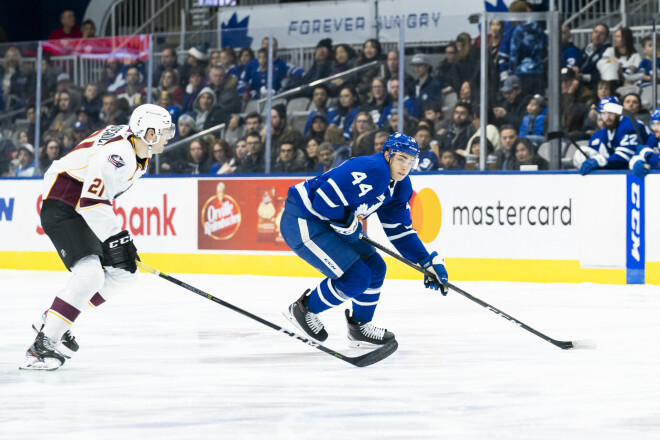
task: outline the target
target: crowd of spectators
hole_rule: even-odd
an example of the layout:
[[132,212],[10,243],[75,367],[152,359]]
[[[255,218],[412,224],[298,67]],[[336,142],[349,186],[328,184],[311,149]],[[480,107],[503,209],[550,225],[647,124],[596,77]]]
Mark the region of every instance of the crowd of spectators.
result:
[[[309,98],[310,104],[302,124],[296,123],[284,103],[275,104],[268,115],[245,111],[249,101],[263,98],[267,91],[268,39],[263,40],[260,50],[226,47],[216,51],[203,44],[189,49],[182,64],[174,48],[165,48],[151,78],[153,102],[169,110],[177,127],[177,134],[170,144],[225,123],[227,128],[189,142],[184,147],[166,151],[160,158],[160,173],[195,174],[256,173],[265,172],[266,116],[271,120],[271,172],[324,172],[353,157],[378,153],[388,135],[397,130],[399,118],[403,118],[403,131],[416,139],[421,149],[418,171],[480,169],[478,158],[483,147],[480,137],[480,73],[479,46],[485,43],[463,32],[443,48],[441,63],[434,65],[428,53],[413,53],[404,80],[403,114],[399,114],[399,53],[395,50],[384,52],[378,39],[367,39],[359,50],[324,38],[317,43],[313,65],[306,71],[278,57],[278,40],[273,40],[273,90],[276,94],[377,60],[378,65],[305,89],[290,98]],[[0,135],[0,175],[41,175],[52,161],[69,152],[76,144],[97,129],[110,124],[126,124],[133,108],[147,101],[146,65],[142,60],[107,61],[102,81],[75,86],[68,73],[55,69],[46,55],[42,65],[42,99],[47,105],[41,117],[41,145],[34,151],[35,99],[35,75],[21,60],[20,50],[9,47],[0,66],[3,93],[0,105],[6,110],[24,109],[25,127],[10,139]],[[538,149],[547,141],[547,75],[548,38],[541,22],[491,22],[488,37],[488,82],[489,102],[485,149],[488,169],[519,170],[522,165],[533,165],[542,170],[550,166]],[[602,97],[619,96],[624,107],[635,114],[640,123],[650,124],[650,109],[643,106],[640,92],[651,84],[652,38],[642,40],[641,54],[635,47],[631,30],[622,26],[612,33],[606,24],[596,24],[587,47],[577,48],[571,41],[570,28],[561,26],[561,126],[573,140],[586,140],[603,125],[595,108]],[[75,18],[66,11],[62,15],[62,25],[51,37],[66,38],[94,34],[93,23],[84,24],[82,32],[75,24]],[[527,1],[512,2],[509,12],[532,11]],[[34,156],[39,155],[39,169],[34,169]]]

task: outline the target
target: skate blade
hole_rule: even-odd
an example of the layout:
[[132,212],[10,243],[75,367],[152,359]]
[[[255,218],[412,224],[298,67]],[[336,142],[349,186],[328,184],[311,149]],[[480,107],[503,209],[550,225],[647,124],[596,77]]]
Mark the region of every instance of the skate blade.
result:
[[321,341],[317,339],[312,336],[307,334],[303,328],[301,328],[297,321],[290,312],[288,308],[287,310],[286,309],[282,313],[286,319],[290,321],[294,326],[297,329],[301,332],[303,336],[312,340],[320,345],[323,345],[324,341]]
[[40,359],[33,356],[29,355],[19,367],[20,370],[34,370],[49,371],[53,371],[59,368],[62,364],[60,361],[54,358],[48,358]]
[[375,344],[364,341],[353,340],[349,339],[349,341],[348,345],[350,348],[367,349],[369,350],[379,348],[384,346],[386,344]]

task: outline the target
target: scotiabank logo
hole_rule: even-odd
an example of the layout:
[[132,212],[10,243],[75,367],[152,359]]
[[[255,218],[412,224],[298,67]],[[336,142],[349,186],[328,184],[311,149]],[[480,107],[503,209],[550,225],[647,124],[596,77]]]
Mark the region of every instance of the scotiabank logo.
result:
[[122,221],[121,230],[128,229],[134,237],[138,235],[157,236],[161,235],[165,236],[169,235],[176,236],[177,234],[174,227],[173,220],[176,211],[176,207],[168,207],[168,195],[163,193],[162,205],[147,207],[135,206],[128,211],[122,207],[117,207],[116,201],[113,201],[113,211]]
[[216,194],[208,199],[203,206],[200,216],[204,235],[209,236],[216,240],[226,240],[234,236],[240,227],[241,221],[241,215],[240,208],[236,201],[231,197],[225,194],[225,183],[219,182],[216,188]]

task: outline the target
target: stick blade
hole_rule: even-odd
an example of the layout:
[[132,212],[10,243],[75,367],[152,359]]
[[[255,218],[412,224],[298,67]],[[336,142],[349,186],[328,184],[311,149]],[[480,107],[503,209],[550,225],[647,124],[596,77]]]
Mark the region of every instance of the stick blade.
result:
[[583,339],[585,340],[576,340],[571,342],[572,344],[572,348],[575,349],[596,349],[597,345],[595,341],[587,339]]
[[351,358],[345,358],[343,359],[358,367],[365,367],[376,363],[388,357],[395,352],[398,348],[398,343],[396,340],[392,340],[381,347],[366,354],[357,357]]

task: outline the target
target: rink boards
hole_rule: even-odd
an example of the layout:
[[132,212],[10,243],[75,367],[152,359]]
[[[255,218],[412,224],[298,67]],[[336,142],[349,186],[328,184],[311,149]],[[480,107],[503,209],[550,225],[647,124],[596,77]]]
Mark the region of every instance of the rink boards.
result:
[[[472,173],[412,175],[415,194],[410,204],[413,225],[428,248],[445,256],[451,279],[550,282],[647,283],[660,284],[660,238],[657,228],[644,226],[660,224],[660,205],[648,202],[660,196],[660,174],[651,174],[643,182],[628,173],[599,173],[585,177],[576,174],[522,173]],[[318,276],[317,272],[289,251],[279,233],[279,219],[289,186],[303,180],[305,176],[264,178],[232,178],[156,177],[139,179],[133,188],[115,201],[113,207],[123,228],[131,231],[143,261],[162,270],[170,272],[299,276]],[[60,270],[63,266],[39,224],[42,184],[39,179],[0,179],[0,268]],[[392,259],[387,259],[389,278],[416,278],[419,274]],[[373,216],[367,221],[366,229],[371,238],[389,245],[377,218]]]

